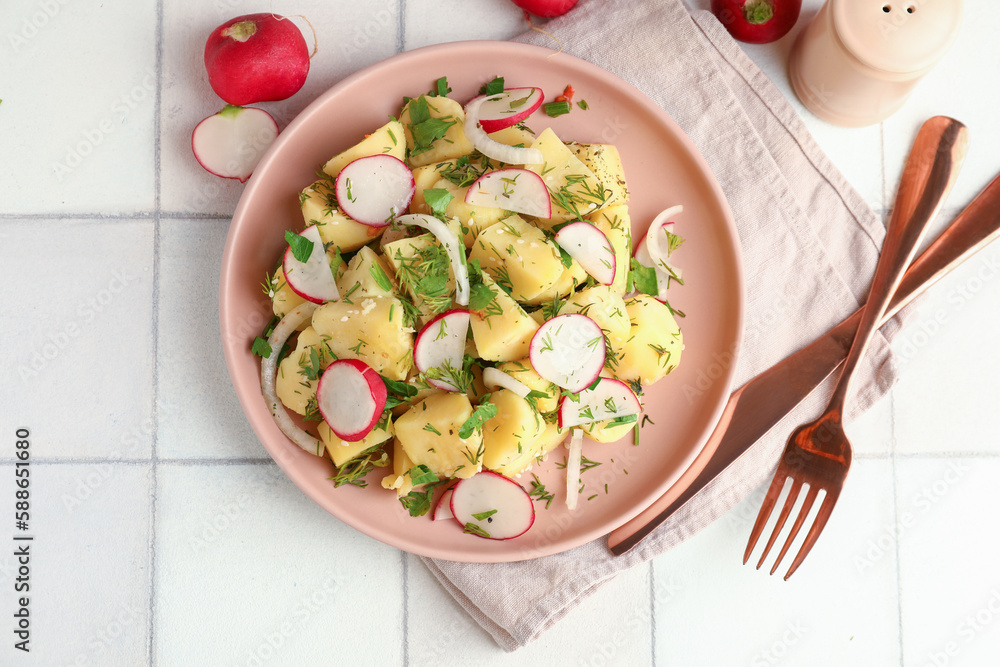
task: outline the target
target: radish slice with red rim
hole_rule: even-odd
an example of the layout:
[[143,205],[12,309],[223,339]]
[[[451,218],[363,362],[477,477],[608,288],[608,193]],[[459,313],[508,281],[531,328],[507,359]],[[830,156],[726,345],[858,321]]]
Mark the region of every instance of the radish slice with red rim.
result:
[[432,515],[432,519],[436,521],[448,519],[453,519],[454,515],[451,510],[451,499],[453,491],[453,487],[448,487],[438,500]]
[[492,133],[513,126],[527,118],[542,105],[544,94],[540,88],[528,87],[509,88],[500,93],[486,97],[479,110],[479,122],[483,130],[488,133]]
[[456,303],[463,307],[468,306],[470,294],[469,277],[464,244],[448,226],[438,218],[425,214],[408,214],[398,217],[397,222],[402,225],[411,225],[421,227],[432,233],[438,240],[447,253],[450,259],[456,284]]
[[300,428],[292,419],[277,396],[275,387],[278,359],[282,349],[291,335],[296,332],[300,325],[311,318],[317,306],[311,302],[306,302],[286,314],[277,324],[267,340],[271,353],[261,361],[261,376],[262,394],[279,429],[294,443],[308,453],[321,457],[325,449],[323,442]]
[[578,262],[585,271],[601,284],[608,285],[613,283],[617,265],[614,248],[604,232],[591,223],[581,221],[568,224],[555,233],[555,242]]
[[566,470],[566,505],[569,510],[575,510],[577,506],[580,490],[581,477],[583,433],[581,429],[575,427],[572,431],[568,447]]
[[565,396],[561,398],[558,415],[558,428],[568,428],[610,419],[636,417],[641,411],[641,405],[637,396],[627,384],[614,378],[601,377],[594,385],[583,390],[574,397]]
[[508,164],[540,164],[544,163],[544,157],[538,149],[527,147],[517,147],[504,144],[492,139],[480,125],[479,117],[480,109],[487,99],[487,96],[479,96],[470,101],[465,108],[465,116],[464,133],[474,147],[487,157]]
[[535,333],[529,345],[529,356],[532,366],[541,377],[571,392],[579,392],[591,385],[599,376],[606,359],[606,344],[603,331],[597,323],[585,315],[572,313],[555,317],[543,323]]
[[272,116],[262,109],[227,105],[221,111],[200,121],[192,133],[192,150],[199,163],[208,171],[220,177],[237,179],[243,183],[249,178],[260,159],[278,135],[278,126]]
[[455,371],[462,368],[471,315],[468,310],[454,309],[432,318],[419,332],[415,341],[413,354],[415,365],[418,371],[427,375],[427,381],[436,387],[445,391],[460,391],[461,389],[447,379]]
[[519,380],[504,372],[494,367],[488,367],[483,370],[483,382],[487,389],[505,388],[511,391],[522,398],[526,398],[531,391],[529,387]]
[[502,540],[511,539],[525,533],[534,522],[535,512],[531,498],[523,488],[513,480],[491,471],[481,471],[471,477],[459,481],[453,488],[450,504],[453,516],[465,527],[465,531],[487,539]]
[[474,206],[498,208],[537,217],[546,218],[551,217],[551,198],[547,187],[539,175],[529,170],[518,168],[505,168],[484,174],[468,188],[465,198],[465,203]]
[[321,375],[317,390],[317,406],[324,420],[338,437],[346,441],[355,442],[364,438],[376,425],[385,409],[387,390],[381,376],[364,362],[354,359],[339,359],[330,364]]
[[[286,250],[283,260],[283,272],[288,285],[295,293],[311,302],[318,303],[339,300],[339,293],[333,271],[317,226],[309,225],[298,236],[306,241],[292,239],[293,243]],[[301,247],[309,249],[309,254],[304,262],[295,256],[303,254]]]
[[412,173],[403,161],[391,155],[380,154],[356,159],[343,168],[336,178],[335,189],[338,205],[343,212],[357,222],[373,227],[385,227],[409,206],[415,191],[415,185]]
[[681,270],[670,263],[668,254],[662,243],[666,236],[665,232],[675,224],[669,219],[683,211],[683,206],[677,205],[666,209],[656,216],[643,237],[637,245],[634,256],[637,261],[644,266],[652,267],[656,270],[658,291],[657,299],[666,302],[666,291],[671,278],[682,279]]

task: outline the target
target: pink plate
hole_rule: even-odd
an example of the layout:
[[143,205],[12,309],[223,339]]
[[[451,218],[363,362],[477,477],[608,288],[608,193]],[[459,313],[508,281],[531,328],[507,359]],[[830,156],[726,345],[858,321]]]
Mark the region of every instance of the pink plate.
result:
[[[415,554],[458,561],[493,562],[522,560],[562,552],[605,534],[630,519],[696,467],[709,458],[700,456],[725,404],[741,334],[743,307],[743,281],[737,235],[727,203],[707,164],[675,123],[641,92],[598,67],[574,57],[539,47],[503,42],[458,42],[422,48],[393,57],[343,80],[306,108],[279,136],[250,179],[231,223],[221,269],[220,320],[226,362],[241,405],[260,441],[285,473],[313,500],[343,522],[376,539]],[[270,307],[259,287],[266,272],[272,270],[284,249],[283,230],[303,228],[297,193],[314,181],[317,167],[399,113],[402,98],[428,92],[437,78],[447,76],[455,98],[464,103],[495,75],[504,76],[507,86],[540,86],[550,101],[569,83],[589,107],[552,119],[537,111],[526,123],[538,133],[549,124],[563,140],[617,144],[625,167],[631,198],[629,205],[634,234],[642,234],[656,213],[669,206],[684,204],[676,229],[687,241],[674,257],[684,271],[685,285],[672,288],[672,305],[687,314],[681,321],[686,347],[679,369],[646,391],[645,404],[653,423],[642,427],[640,447],[633,446],[631,437],[613,444],[587,443],[584,455],[603,464],[583,473],[585,489],[576,512],[566,511],[561,448],[533,471],[556,496],[549,509],[537,501],[538,518],[525,535],[509,541],[491,541],[466,534],[453,522],[410,517],[394,496],[380,487],[381,469],[369,475],[367,488],[331,486],[332,463],[304,452],[285,437],[272,420],[260,389],[260,359],[251,354],[251,344],[270,318]],[[532,476],[525,473],[519,481],[530,489]]]

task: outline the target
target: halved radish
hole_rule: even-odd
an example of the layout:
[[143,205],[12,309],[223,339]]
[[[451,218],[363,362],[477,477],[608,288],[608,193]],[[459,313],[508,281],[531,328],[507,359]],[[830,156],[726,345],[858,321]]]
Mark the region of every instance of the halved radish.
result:
[[278,135],[278,126],[272,116],[263,110],[254,108],[226,105],[221,111],[200,121],[192,133],[192,150],[197,160],[206,170],[220,177],[237,179],[244,182],[249,178],[260,159]]
[[452,230],[438,218],[424,214],[409,214],[398,217],[397,222],[402,225],[407,226],[411,225],[421,227],[432,233],[438,240],[447,253],[450,259],[456,284],[456,303],[460,306],[468,306],[470,294],[469,276],[464,244]]
[[[434,368],[442,370],[449,366],[453,369],[460,369],[463,363],[471,314],[467,310],[453,309],[434,317],[423,327],[417,336],[414,346],[414,360],[417,370],[424,374]],[[460,389],[450,382],[441,378],[427,378],[432,385],[446,391],[459,391]]]
[[436,521],[455,518],[451,510],[451,499],[453,491],[453,487],[448,487],[438,500],[432,515],[432,519]]
[[573,313],[558,316],[543,323],[534,334],[529,347],[529,357],[532,366],[541,377],[570,392],[579,392],[591,385],[597,378],[606,361],[606,345],[603,331],[595,321],[585,315]]
[[483,103],[479,111],[479,122],[485,132],[492,133],[512,126],[524,120],[540,107],[544,98],[544,93],[540,88],[528,87],[509,88],[500,93],[488,96]]
[[601,284],[608,285],[613,283],[617,267],[614,248],[605,233],[591,223],[580,221],[569,224],[561,228],[555,235],[555,241],[574,259],[578,262],[585,271]]
[[566,504],[568,509],[575,510],[577,506],[580,490],[581,478],[583,433],[581,429],[573,428],[571,434],[568,447],[566,470]]
[[487,101],[487,96],[479,96],[470,101],[466,106],[465,111],[466,116],[463,128],[465,135],[477,150],[487,157],[508,164],[540,164],[544,163],[544,157],[540,150],[535,148],[510,146],[499,142],[490,137],[480,124],[480,112],[482,105]]
[[682,278],[681,270],[670,263],[667,252],[662,248],[661,241],[666,236],[664,231],[670,231],[674,223],[670,218],[683,211],[683,206],[678,205],[664,210],[654,218],[647,231],[636,246],[634,256],[641,265],[654,268],[656,272],[658,294],[656,298],[664,303],[667,298],[666,291],[671,277]]
[[339,293],[329,259],[327,255],[317,225],[309,225],[299,236],[312,243],[311,250],[307,260],[303,262],[295,257],[295,252],[291,244],[286,250],[283,261],[283,272],[290,288],[297,294],[311,302],[318,303],[339,300]]
[[551,199],[544,181],[539,175],[529,170],[518,168],[504,168],[485,174],[474,182],[467,191],[464,202],[469,205],[497,208],[548,219],[551,215]]
[[335,189],[338,205],[343,212],[357,222],[374,227],[386,227],[394,218],[407,209],[415,191],[415,185],[412,173],[403,161],[391,155],[381,154],[355,159],[342,169],[336,178]]
[[387,392],[384,382],[378,373],[362,361],[353,359],[339,359],[330,364],[322,374],[317,389],[317,402],[319,410],[324,420],[338,437],[346,441],[354,442],[362,439],[372,430],[380,418],[385,407]]
[[520,397],[525,398],[531,391],[529,387],[519,380],[504,372],[494,367],[488,367],[483,370],[483,383],[487,389],[505,388],[511,391]]
[[526,532],[534,522],[535,512],[531,498],[523,488],[513,480],[491,471],[484,470],[468,478],[460,480],[453,488],[450,504],[452,514],[465,528],[467,532],[489,539],[502,540],[514,538]]
[[614,418],[641,414],[641,405],[637,396],[625,382],[612,378],[602,377],[595,386],[584,389],[575,398],[563,397],[560,402],[558,416],[558,428],[567,428]]

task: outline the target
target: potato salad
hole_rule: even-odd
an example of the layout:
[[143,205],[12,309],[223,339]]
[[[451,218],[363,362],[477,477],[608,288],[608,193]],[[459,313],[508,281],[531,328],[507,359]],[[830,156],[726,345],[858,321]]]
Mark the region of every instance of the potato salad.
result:
[[[405,99],[398,115],[322,165],[317,180],[299,194],[303,226],[285,232],[286,252],[262,284],[276,316],[253,348],[262,358],[262,388],[276,421],[289,438],[314,455],[329,457],[336,469],[333,485],[380,483],[410,514],[457,519],[469,534],[496,539],[516,538],[530,527],[535,511],[516,480],[565,442],[567,454],[567,506],[575,508],[582,450],[591,442],[606,443],[630,436],[641,420],[643,389],[667,376],[682,361],[683,337],[666,289],[684,282],[672,256],[683,240],[673,231],[683,212],[678,205],[636,226],[649,231],[633,240],[627,178],[615,145],[577,142],[548,128],[544,93],[536,87],[508,88],[496,77],[471,100],[452,99],[444,78],[428,93]],[[596,113],[582,103],[562,105],[576,113]]]

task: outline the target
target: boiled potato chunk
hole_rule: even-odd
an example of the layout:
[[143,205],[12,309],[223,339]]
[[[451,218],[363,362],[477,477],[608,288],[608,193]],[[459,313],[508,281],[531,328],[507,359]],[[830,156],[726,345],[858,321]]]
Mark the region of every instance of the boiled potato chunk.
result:
[[[305,302],[306,300],[295,292],[288,284],[284,276],[283,270],[279,268],[268,286],[268,294],[272,301],[272,309],[275,315],[281,318]],[[300,327],[300,330],[309,324],[307,319]]]
[[572,143],[567,146],[579,160],[591,170],[608,192],[607,205],[622,204],[628,202],[629,196],[623,168],[618,150],[614,145],[606,144],[594,144]]
[[439,477],[470,477],[482,468],[483,435],[480,429],[476,429],[468,439],[460,438],[459,431],[467,419],[472,415],[473,409],[468,397],[452,391],[433,395],[416,404],[396,420],[394,428],[399,443],[413,465],[425,465]]
[[539,414],[525,399],[506,389],[499,389],[491,394],[488,401],[498,407],[498,414],[483,425],[483,443],[484,447],[483,466],[493,470],[508,465],[525,452],[532,450],[535,442],[545,429],[545,423]]
[[367,246],[363,246],[347,265],[346,269],[337,281],[338,290],[343,300],[356,302],[366,297],[377,296],[382,297],[393,296],[393,273],[385,257],[377,253]]
[[[409,163],[413,168],[467,155],[473,151],[473,146],[464,133],[465,114],[461,104],[450,98],[442,96],[429,97],[423,95],[407,103],[400,115],[400,121],[404,126]],[[442,122],[451,124],[441,137],[428,142],[425,137],[436,135],[430,134],[436,126],[440,126]],[[426,104],[428,118],[420,117],[414,118],[413,110],[414,106],[421,107]],[[421,139],[419,147],[417,139]]]
[[[453,268],[440,243],[433,234],[429,233],[410,238],[405,238],[387,243],[383,246],[384,255],[398,284],[411,298],[413,303],[420,315],[419,320],[424,323],[434,314],[442,312],[450,306],[456,290]],[[418,288],[418,282],[430,272],[438,271],[443,268],[447,271],[447,278],[438,293],[430,294]],[[426,262],[427,257],[435,258],[433,262]],[[427,269],[432,266],[437,268]]]
[[357,222],[341,212],[336,205],[333,180],[319,180],[303,190],[300,197],[301,211],[306,225],[316,224],[322,240],[327,245],[332,244],[343,253],[353,252],[382,234],[385,228],[370,227]]
[[275,381],[275,392],[282,404],[300,415],[305,415],[311,410],[317,410],[314,403],[320,368],[324,369],[335,359],[325,339],[312,327],[306,327],[298,336],[295,350],[279,363]]
[[586,435],[592,440],[596,442],[603,443],[614,442],[624,437],[636,427],[638,420],[625,423],[614,423],[614,420],[604,420],[582,425],[581,427]]
[[572,260],[570,267],[564,267],[563,272],[553,285],[536,296],[524,302],[530,305],[540,305],[567,297],[571,293],[580,285],[587,281],[588,274],[576,260]]
[[526,301],[534,298],[554,285],[561,277],[565,269],[556,246],[547,240],[541,230],[514,214],[482,230],[476,239],[469,254],[469,260],[478,260],[483,271],[490,274],[494,280],[510,288],[511,297],[519,301]]
[[404,128],[399,121],[391,120],[357,144],[333,157],[324,166],[322,170],[334,179],[346,165],[359,158],[382,154],[389,154],[401,160],[405,158]]
[[531,469],[536,462],[541,460],[549,453],[563,442],[568,432],[564,429],[559,429],[555,423],[546,423],[543,432],[535,441],[531,447],[524,451],[517,457],[494,470],[499,473],[509,477],[519,476],[523,472]]
[[376,427],[360,440],[354,442],[341,440],[324,421],[318,425],[318,431],[320,438],[326,446],[326,450],[334,464],[338,468],[388,440],[393,436],[393,426],[391,420],[387,420],[384,428]]
[[381,484],[384,489],[394,489],[399,497],[406,496],[413,488],[412,481],[408,473],[412,469],[414,464],[409,458],[403,449],[398,438],[394,438],[393,443],[392,462],[393,472],[382,479]]
[[414,340],[412,328],[403,324],[403,304],[395,297],[368,297],[360,301],[349,303],[342,301],[329,302],[318,307],[312,317],[313,326],[320,335],[327,337],[327,345],[338,358],[358,359],[366,363],[379,373],[393,380],[404,381],[411,366]]
[[488,136],[497,142],[511,146],[529,147],[535,142],[536,136],[531,130],[524,126],[518,124],[497,131],[489,134]]
[[596,322],[605,334],[608,343],[614,348],[619,348],[624,345],[630,335],[630,321],[624,300],[608,286],[598,285],[580,291],[570,296],[560,309],[558,314],[579,313],[587,316]]
[[539,220],[539,224],[544,227],[550,227],[556,223],[577,219],[581,219],[607,204],[607,193],[597,177],[559,138],[551,129],[549,127],[538,136],[532,147],[542,152],[544,163],[525,166],[542,177],[552,196],[552,217],[547,220]]
[[626,300],[626,307],[631,323],[631,337],[621,349],[615,376],[624,381],[638,381],[644,385],[652,384],[676,368],[680,361],[683,348],[683,339],[681,331],[669,307],[649,295],[641,294]]
[[530,390],[547,394],[547,397],[536,397],[535,402],[536,409],[543,414],[551,412],[558,406],[560,392],[557,386],[541,377],[535,370],[532,365],[528,356],[523,359],[505,362],[497,365],[496,368],[527,386]]
[[626,205],[614,205],[601,210],[591,215],[586,218],[606,235],[613,247],[616,261],[616,269],[614,279],[611,286],[614,292],[620,295],[625,295],[627,280],[632,254],[631,222]]
[[482,278],[485,285],[493,290],[496,295],[490,310],[474,314],[470,322],[473,338],[480,358],[490,361],[508,361],[527,357],[531,339],[539,325],[502,289],[484,271]]

